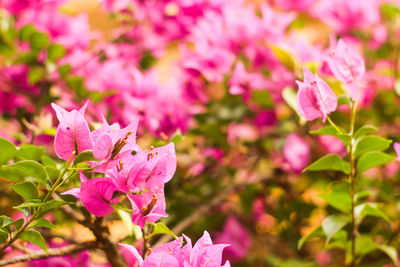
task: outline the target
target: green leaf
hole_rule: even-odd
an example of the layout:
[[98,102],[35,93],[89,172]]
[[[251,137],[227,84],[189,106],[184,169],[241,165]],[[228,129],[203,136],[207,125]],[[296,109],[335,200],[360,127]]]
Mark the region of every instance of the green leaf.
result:
[[356,222],[357,224],[361,223],[363,219],[367,216],[371,216],[381,218],[388,222],[392,222],[391,221],[387,215],[381,210],[379,208],[377,204],[378,203],[362,203],[364,204],[357,205],[354,210],[355,214]]
[[351,207],[351,199],[348,193],[343,191],[336,191],[332,192],[326,193],[320,195],[329,205],[343,212],[349,213],[348,212],[350,211]]
[[307,235],[302,237],[298,242],[298,250],[300,250],[306,242],[307,242],[314,237],[320,237],[324,235],[324,234],[323,230],[321,226],[320,226],[315,229],[309,234]]
[[31,242],[32,243],[38,246],[47,252],[47,248],[46,243],[42,235],[37,231],[33,229],[30,229],[25,231],[20,234],[19,239],[20,239]]
[[69,88],[70,88],[75,92],[76,96],[80,98],[80,99],[87,98],[89,95],[89,93],[87,89],[84,84],[84,80],[82,77],[74,75],[75,76],[72,76],[66,77],[66,82]]
[[374,167],[386,164],[387,163],[395,160],[395,158],[387,154],[380,152],[376,152],[372,151],[374,152],[368,152],[361,156],[358,161],[357,165],[357,169],[360,174]]
[[0,138],[0,152],[1,150],[0,157],[0,165],[7,163],[9,160],[13,158],[17,151],[17,150],[14,144],[8,140],[3,138]]
[[350,99],[347,95],[343,95],[343,94],[339,96],[338,99],[337,106],[339,106],[345,104],[349,106],[350,106]]
[[344,161],[341,157],[336,154],[329,154],[322,157],[314,162],[302,171],[315,171],[328,170],[332,170],[344,172],[344,173],[349,174],[350,170],[350,165],[349,163]]
[[375,132],[378,130],[375,126],[371,125],[364,125],[356,131],[354,135],[354,139],[356,140],[361,137]]
[[272,108],[274,107],[274,103],[272,100],[269,92],[265,90],[255,90],[253,91],[252,92],[252,100],[258,104],[262,108]]
[[44,184],[46,183],[47,178],[47,174],[44,167],[40,164],[34,161],[30,160],[23,160],[11,165],[7,166],[7,168],[12,168],[20,170],[25,173],[25,178],[31,178],[33,182],[38,182]]
[[93,153],[91,150],[87,150],[78,154],[75,158],[73,162],[72,166],[74,166],[79,163],[89,161],[94,161],[98,160],[94,158]]
[[41,67],[32,67],[29,69],[28,76],[28,81],[30,85],[33,85],[37,83],[43,79],[45,75],[45,72],[43,68]]
[[57,178],[60,174],[60,170],[59,170],[55,168],[50,166],[46,166],[45,169],[51,181],[52,180],[53,180]]
[[24,203],[13,208],[15,208],[16,209],[34,207],[39,207],[43,208],[43,212],[44,212],[51,209],[57,208],[66,204],[68,204],[68,202],[64,201],[54,200],[54,199],[49,201],[45,203],[42,203],[40,199],[32,199],[28,201],[27,201]]
[[43,207],[43,212],[60,207],[69,203],[69,202],[57,200],[54,199],[42,204],[41,207]]
[[7,242],[9,233],[3,229],[0,228],[0,243],[5,243]]
[[285,87],[282,92],[282,96],[285,101],[296,113],[300,119],[300,121],[304,121],[305,123],[305,120],[300,114],[297,108],[297,100],[296,102],[297,95],[296,91],[293,88],[289,87]]
[[398,254],[396,249],[395,248],[391,246],[381,245],[377,245],[376,247],[387,255],[393,262],[396,266],[399,266]]
[[367,152],[372,151],[382,151],[388,148],[390,145],[392,141],[376,136],[365,136],[363,137],[362,137],[356,142],[354,152],[354,156],[357,157]]
[[33,32],[29,37],[29,41],[31,49],[36,51],[40,50],[44,48],[48,45],[49,41],[49,39],[47,35],[43,33],[37,32]]
[[50,157],[46,155],[42,155],[40,158],[41,162],[46,166],[50,167],[57,168],[57,163]]
[[158,223],[152,223],[153,227],[154,227],[153,232],[147,237],[149,238],[155,235],[163,234],[167,234],[172,235],[175,239],[178,238],[165,224],[161,222],[156,222]]
[[[338,132],[333,126],[327,126],[320,129],[312,131],[310,131],[310,134],[325,135],[330,135],[336,137],[342,141],[345,145],[347,145],[350,138],[348,135],[343,135]],[[345,133],[344,129],[340,128],[339,129],[344,133]]]
[[60,75],[64,80],[68,74],[69,74],[72,69],[70,65],[68,64],[64,65],[63,65],[59,67],[58,66],[58,71]]
[[50,44],[47,50],[47,59],[54,62],[55,61],[61,58],[65,55],[65,50],[63,46],[59,44]]
[[21,218],[22,219],[19,219],[11,223],[13,224],[10,224],[15,226],[17,230],[21,228],[25,221],[25,220]]
[[322,228],[324,232],[327,237],[326,244],[328,244],[333,235],[343,228],[348,222],[348,217],[341,214],[335,214],[329,216],[325,218],[322,224]]
[[356,236],[356,254],[361,255],[365,255],[375,250],[376,249],[376,245],[373,241],[371,237],[366,235],[358,235],[360,236]]
[[0,218],[0,228],[8,225],[11,223],[12,223],[12,219],[10,217],[3,215],[1,215]]
[[19,146],[19,147],[16,154],[19,158],[26,160],[30,160],[39,161],[44,153],[45,153],[44,147],[40,147],[28,144],[24,145]]
[[32,222],[30,226],[33,227],[41,227],[55,229],[57,228],[53,223],[43,218],[39,218]]
[[176,145],[177,144],[184,139],[184,135],[183,137],[181,130],[179,128],[172,136],[170,139],[170,142],[172,142]]
[[22,27],[19,32],[19,37],[20,41],[24,42],[29,40],[32,34],[36,32],[36,28],[32,25],[26,25]]
[[29,182],[24,182],[22,183],[16,184],[12,184],[13,189],[16,193],[20,195],[27,200],[35,198],[38,198],[38,192],[36,187],[33,183]]

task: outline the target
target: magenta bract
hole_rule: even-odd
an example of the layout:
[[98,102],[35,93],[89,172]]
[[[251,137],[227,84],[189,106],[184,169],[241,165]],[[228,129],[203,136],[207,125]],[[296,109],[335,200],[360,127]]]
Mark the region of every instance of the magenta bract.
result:
[[303,69],[304,77],[304,82],[296,81],[298,85],[299,89],[297,96],[297,106],[300,114],[306,119],[310,121],[321,117],[324,123],[328,114],[336,110],[337,106],[337,97],[326,82],[325,82],[316,75],[313,74],[306,68]]

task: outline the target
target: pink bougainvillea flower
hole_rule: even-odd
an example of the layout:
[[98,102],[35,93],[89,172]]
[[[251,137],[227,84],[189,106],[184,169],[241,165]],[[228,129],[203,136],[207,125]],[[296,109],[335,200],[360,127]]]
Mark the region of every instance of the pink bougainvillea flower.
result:
[[92,149],[92,145],[89,126],[84,117],[84,114],[88,104],[88,101],[79,111],[75,110],[68,112],[59,106],[53,103],[51,104],[56,113],[58,119],[60,123],[57,128],[54,142],[54,146],[56,154],[59,158],[66,160],[70,158],[72,153],[75,152],[75,156],[76,155],[83,151]]
[[330,69],[336,78],[347,85],[345,88],[349,96],[354,99],[358,98],[359,90],[359,84],[363,77],[365,72],[365,65],[364,60],[359,52],[352,46],[347,42],[340,39],[337,44],[335,48],[330,51],[329,55],[326,59]]
[[394,147],[397,157],[396,158],[399,162],[400,160],[400,143],[396,142],[393,144],[393,148]]
[[118,161],[119,157],[126,152],[139,151],[140,149],[136,143],[136,134],[138,123],[138,119],[134,120],[125,128],[121,129],[119,124],[116,123],[109,125],[103,116],[103,126],[96,130],[91,133],[91,136],[93,144],[93,156],[101,162],[92,163],[98,166],[96,170],[99,171],[105,171],[106,169],[114,167]]
[[[224,249],[230,245],[226,244],[218,244],[214,245],[208,232],[206,230],[203,235],[196,243],[192,248],[191,240],[188,237],[184,236],[187,243],[182,249],[183,251],[184,261],[189,264],[185,266],[199,266],[221,267],[222,257],[222,253]],[[230,267],[229,261],[226,261],[223,267]]]
[[152,223],[158,221],[161,217],[165,217],[169,216],[165,213],[166,205],[164,194],[164,189],[162,185],[157,188],[153,188],[153,190],[141,193],[142,194],[134,195],[128,194],[128,197],[131,203],[133,212],[132,217],[132,222],[137,225],[144,229],[145,223],[147,222]]
[[139,263],[139,267],[151,267],[155,266],[168,267],[226,267],[230,267],[230,264],[227,260],[224,265],[221,265],[222,259],[222,250],[229,245],[225,244],[219,244],[215,245],[213,244],[209,234],[205,230],[203,237],[198,240],[196,244],[192,248],[192,242],[187,236],[183,235],[187,243],[187,244],[182,247],[183,238],[182,237],[153,249],[149,255],[144,260],[134,246],[125,244],[119,244],[125,258],[127,258],[132,262],[132,258],[136,258],[137,262]]
[[239,222],[235,217],[231,216],[226,221],[223,228],[223,232],[218,235],[215,241],[217,243],[231,244],[225,249],[224,254],[224,259],[229,259],[230,262],[234,262],[238,261],[242,259],[246,256],[251,244],[250,236],[246,230]]
[[285,145],[283,149],[283,154],[285,161],[283,168],[286,171],[291,171],[297,173],[301,172],[307,165],[310,158],[310,153],[311,153],[309,145],[305,141],[302,137],[297,134],[292,133],[287,137]]
[[64,194],[69,194],[73,195],[82,201],[82,202],[88,210],[88,211],[98,217],[102,217],[107,215],[113,212],[114,208],[110,204],[110,202],[116,204],[118,203],[119,199],[118,197],[114,197],[114,193],[118,191],[112,179],[108,178],[93,178],[88,180],[82,172],[80,172],[81,185],[81,189],[75,188],[70,190],[63,193]]
[[261,74],[257,73],[248,73],[245,68],[243,62],[238,62],[236,65],[231,77],[228,82],[229,86],[229,90],[230,94],[237,95],[242,94],[245,100],[250,99],[250,90],[259,90],[267,88],[267,82],[265,78]]
[[318,77],[318,75],[314,75],[311,71],[306,68],[303,69],[304,77],[304,82],[296,81],[299,87],[297,95],[297,105],[299,112],[304,118],[308,120],[313,120],[322,117],[322,120],[325,122],[328,114],[336,110],[337,106],[337,97],[331,89],[328,84]]

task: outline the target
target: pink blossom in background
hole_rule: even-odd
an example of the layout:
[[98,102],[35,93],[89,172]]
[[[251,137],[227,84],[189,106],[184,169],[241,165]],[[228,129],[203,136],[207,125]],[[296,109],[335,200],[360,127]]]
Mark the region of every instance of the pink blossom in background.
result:
[[393,144],[394,149],[396,153],[396,158],[399,162],[400,160],[400,143],[396,142]]
[[227,135],[228,143],[232,145],[233,144],[238,140],[247,141],[255,141],[258,137],[258,132],[254,125],[248,124],[238,124],[234,122],[229,125]]
[[296,81],[298,85],[299,89],[297,95],[297,105],[299,112],[302,116],[308,120],[313,120],[321,117],[324,123],[328,114],[336,110],[337,104],[337,98],[333,91],[330,88],[328,84],[321,79],[306,68],[303,69],[304,77],[304,82]]
[[318,135],[318,140],[322,147],[328,155],[329,154],[334,153],[340,155],[338,156],[344,157],[347,153],[346,147],[342,141],[336,137],[335,136],[327,135]]
[[293,133],[287,137],[285,145],[283,149],[283,154],[285,162],[282,168],[286,171],[290,171],[295,173],[299,173],[307,166],[310,159],[310,155],[311,151],[309,146],[302,137],[297,134]]
[[315,259],[318,264],[322,266],[329,266],[332,262],[332,256],[330,252],[328,251],[321,251],[316,254]]
[[302,1],[296,0],[276,0],[274,1],[277,7],[280,8],[287,10],[292,10],[303,11],[308,9],[315,0],[300,0]]
[[347,85],[345,88],[348,94],[351,98],[356,99],[360,93],[360,84],[362,81],[365,71],[365,65],[364,60],[359,52],[350,43],[340,39],[337,44],[335,48],[331,50],[329,56],[325,59],[328,63],[330,69],[333,73],[336,78]]
[[242,62],[238,62],[235,67],[231,77],[228,82],[230,94],[235,95],[243,95],[245,101],[250,98],[250,94],[252,90],[259,90],[267,88],[267,83],[265,78],[261,74],[255,73],[251,73],[247,72],[243,63]]
[[226,221],[223,228],[223,232],[216,234],[215,243],[230,244],[230,246],[225,249],[223,255],[224,260],[228,260],[233,263],[241,260],[246,256],[251,245],[251,240],[249,234],[246,229],[242,226],[236,218],[231,215]]
[[335,1],[329,0],[321,0],[316,2],[311,11],[312,14],[326,23],[339,33],[346,33],[355,29],[366,30],[372,25],[377,25],[380,21],[379,5],[381,4],[381,0],[368,0],[358,1],[336,0]]

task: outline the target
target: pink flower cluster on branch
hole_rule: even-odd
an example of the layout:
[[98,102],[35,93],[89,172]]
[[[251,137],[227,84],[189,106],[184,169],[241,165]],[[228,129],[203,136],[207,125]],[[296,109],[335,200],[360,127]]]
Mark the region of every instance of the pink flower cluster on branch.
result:
[[109,125],[105,119],[102,126],[98,129],[90,132],[88,124],[84,118],[84,114],[87,104],[78,111],[74,110],[68,112],[55,104],[52,105],[56,112],[60,123],[57,128],[54,147],[58,156],[63,159],[69,159],[73,153],[78,154],[87,150],[93,150],[93,156],[98,160],[88,162],[93,168],[93,172],[103,173],[104,177],[96,177],[89,179],[80,171],[81,187],[72,189],[64,193],[73,195],[82,201],[85,206],[90,212],[99,217],[105,216],[113,212],[114,205],[118,204],[121,195],[126,195],[132,205],[132,222],[144,228],[146,222],[152,223],[157,221],[162,217],[168,216],[165,212],[166,207],[164,193],[164,184],[171,180],[176,170],[176,160],[174,144],[171,143],[165,146],[146,150],[142,150],[136,143],[137,120],[132,122],[126,127],[121,129],[118,123]]

